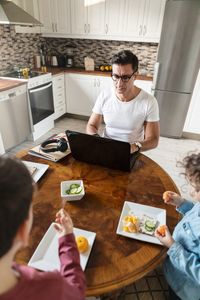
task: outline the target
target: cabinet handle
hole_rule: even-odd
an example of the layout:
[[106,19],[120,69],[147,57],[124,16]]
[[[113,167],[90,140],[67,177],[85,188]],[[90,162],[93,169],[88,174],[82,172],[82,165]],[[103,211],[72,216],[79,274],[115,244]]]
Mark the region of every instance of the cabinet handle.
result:
[[142,33],[142,25],[140,25],[139,28],[139,37]]
[[105,32],[107,35],[108,31],[108,24],[106,24],[105,28]]
[[88,24],[88,33],[90,33],[90,24]]
[[84,31],[86,34],[86,24],[84,24]]
[[146,35],[147,29],[146,25],[144,25],[143,31],[143,35]]
[[55,23],[55,30],[57,33],[57,23]]
[[52,30],[54,33],[54,23],[52,23]]

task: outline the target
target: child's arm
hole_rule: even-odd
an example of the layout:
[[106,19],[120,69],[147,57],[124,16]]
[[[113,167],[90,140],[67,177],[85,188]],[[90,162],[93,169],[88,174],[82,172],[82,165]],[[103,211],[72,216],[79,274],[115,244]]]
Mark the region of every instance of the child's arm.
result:
[[191,210],[194,205],[191,201],[188,201],[186,200],[176,193],[171,191],[167,191],[163,193],[163,199],[166,204],[168,204],[176,206],[177,211],[181,213],[181,214],[185,214],[187,211]]
[[162,244],[169,248],[168,252],[167,253],[174,266],[186,275],[193,281],[196,281],[199,285],[200,279],[200,253],[196,254],[192,252],[187,251],[179,242],[174,241],[174,240],[171,235],[167,226],[166,226],[165,230],[165,234],[164,236],[159,233],[159,229],[155,231],[155,236],[160,240]]
[[56,220],[55,227],[60,234],[59,243],[59,256],[61,264],[61,275],[64,277],[67,284],[65,288],[63,285],[63,293],[67,295],[67,299],[74,300],[79,300],[85,299],[85,290],[86,286],[85,281],[85,276],[80,265],[80,258],[75,239],[73,232],[73,225],[72,221],[70,217],[64,209],[61,209],[56,216]]

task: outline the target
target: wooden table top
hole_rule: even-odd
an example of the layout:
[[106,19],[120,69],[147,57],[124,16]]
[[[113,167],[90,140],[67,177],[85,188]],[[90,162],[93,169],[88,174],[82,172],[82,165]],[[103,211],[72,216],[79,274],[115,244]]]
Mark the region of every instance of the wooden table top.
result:
[[116,231],[123,204],[125,200],[166,209],[167,213],[167,224],[172,231],[178,220],[178,215],[173,206],[164,205],[162,198],[162,193],[166,190],[170,190],[178,192],[176,185],[166,172],[158,165],[146,156],[141,154],[131,172],[126,172],[109,169],[76,161],[70,156],[57,163],[48,161],[28,155],[26,151],[22,151],[18,156],[24,160],[49,164],[49,168],[38,183],[38,190],[34,198],[33,203],[34,221],[30,239],[30,245],[16,256],[17,263],[27,263],[45,233],[50,225],[54,220],[56,212],[61,208],[60,186],[60,182],[66,180],[83,179],[86,195],[81,199],[83,200],[66,203],[65,208],[70,214],[73,220],[74,226],[82,229],[96,232],[96,238],[87,265],[85,272],[87,281],[87,296],[96,296],[119,289],[139,279],[155,268],[162,261],[166,255],[166,249],[162,246],[124,237],[116,234]]

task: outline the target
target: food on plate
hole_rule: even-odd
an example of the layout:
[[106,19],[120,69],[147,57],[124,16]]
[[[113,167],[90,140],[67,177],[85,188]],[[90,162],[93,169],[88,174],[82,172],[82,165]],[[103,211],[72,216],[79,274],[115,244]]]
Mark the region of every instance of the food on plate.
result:
[[71,184],[68,190],[66,190],[66,194],[72,195],[75,194],[73,195],[77,194],[80,194],[82,190],[82,187],[78,184]]
[[80,253],[83,253],[87,251],[89,247],[89,244],[87,238],[83,236],[77,236],[76,239],[77,246]]
[[124,216],[123,221],[122,219],[123,226],[123,230],[124,232],[135,233],[142,233],[150,235],[154,235],[154,233],[158,225],[158,223],[156,219],[150,216],[146,215],[136,216],[133,211],[131,211],[127,214],[129,215]]
[[137,233],[139,230],[139,218],[137,216],[133,215],[128,215],[123,218],[123,231],[133,233]]
[[145,215],[143,215],[140,221],[140,228],[141,232],[146,234],[153,235],[157,226],[157,220],[152,217]]
[[165,236],[166,226],[167,225],[162,225],[158,227],[157,230],[158,234],[162,236],[163,238]]

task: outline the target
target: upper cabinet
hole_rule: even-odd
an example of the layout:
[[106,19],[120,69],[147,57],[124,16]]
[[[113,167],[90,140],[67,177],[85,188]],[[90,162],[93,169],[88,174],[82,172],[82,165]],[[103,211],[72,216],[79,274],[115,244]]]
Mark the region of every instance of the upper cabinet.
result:
[[124,30],[126,38],[128,37],[128,39],[134,41],[155,42],[159,41],[164,13],[165,4],[166,0],[126,0],[125,22]]
[[40,20],[44,25],[42,31],[45,36],[98,39],[131,41],[146,42],[159,42],[166,0],[58,0],[41,0],[43,1],[38,1],[39,5]]
[[63,34],[67,35],[71,32],[70,27],[70,0],[41,0],[43,1],[38,1],[39,9],[40,20],[43,25],[44,25],[41,30],[43,34],[52,34],[52,36],[56,36],[58,34]]
[[105,32],[104,23],[105,25],[105,1],[89,0],[74,0],[72,1],[71,2],[71,18],[72,30],[72,34],[80,35],[84,35],[86,37],[92,35],[103,35]]

